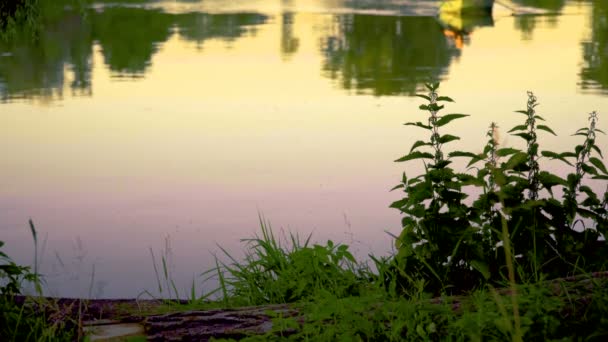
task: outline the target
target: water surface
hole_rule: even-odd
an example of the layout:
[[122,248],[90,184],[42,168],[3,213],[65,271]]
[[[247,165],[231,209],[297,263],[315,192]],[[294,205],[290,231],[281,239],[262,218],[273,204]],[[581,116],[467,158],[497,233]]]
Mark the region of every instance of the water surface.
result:
[[[391,239],[384,231],[399,232],[400,213],[387,207],[400,194],[388,192],[405,170],[412,175],[422,170],[418,164],[394,164],[423,133],[400,125],[406,121],[424,119],[414,95],[427,80],[442,80],[441,92],[457,100],[449,110],[473,115],[452,125],[450,133],[462,136],[461,148],[481,151],[486,130],[492,120],[506,130],[522,120],[511,111],[525,107],[526,90],[534,90],[541,102],[540,111],[560,137],[543,136],[544,148],[561,152],[577,141],[568,135],[586,124],[587,112],[598,110],[602,129],[608,101],[608,7],[604,1],[508,1],[513,10],[497,5],[492,17],[469,20],[438,18],[436,1],[203,1],[99,1],[84,15],[68,11],[54,23],[48,25],[38,41],[27,39],[0,47],[0,235],[18,262],[31,263],[34,253],[26,222],[32,217],[45,241],[40,267],[47,276],[50,295],[133,298],[145,289],[155,292],[156,282],[149,249],[169,256],[171,272],[181,290],[189,286],[193,277],[212,266],[218,243],[238,257],[244,252],[240,240],[258,231],[258,213],[265,215],[275,228],[312,235],[317,242],[331,239],[349,244],[361,259],[369,253],[384,255],[391,251]],[[519,146],[520,142],[503,132],[501,139],[504,146]]]

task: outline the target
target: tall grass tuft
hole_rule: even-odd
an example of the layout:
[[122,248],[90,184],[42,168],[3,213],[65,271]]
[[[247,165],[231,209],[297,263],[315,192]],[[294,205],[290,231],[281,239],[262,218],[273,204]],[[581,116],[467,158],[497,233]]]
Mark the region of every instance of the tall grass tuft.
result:
[[275,235],[270,225],[260,216],[261,236],[242,240],[246,245],[246,253],[243,261],[239,262],[223,248],[219,247],[231,263],[220,262],[217,258],[217,272],[224,297],[236,299],[240,304],[253,305],[272,303],[290,303],[310,298],[320,291],[327,291],[340,298],[359,294],[361,290],[358,286],[363,273],[346,245],[335,244],[330,240],[326,245],[310,244],[311,234],[302,242],[297,234],[289,234],[289,241],[281,242]]

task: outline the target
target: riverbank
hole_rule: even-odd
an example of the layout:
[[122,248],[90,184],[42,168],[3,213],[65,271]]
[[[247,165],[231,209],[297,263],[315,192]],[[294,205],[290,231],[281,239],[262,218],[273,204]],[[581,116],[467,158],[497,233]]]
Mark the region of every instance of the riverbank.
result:
[[[111,341],[171,341],[186,340],[193,341],[222,340],[280,340],[284,339],[303,340],[312,328],[334,331],[330,336],[321,334],[328,341],[348,333],[346,329],[353,328],[362,332],[352,324],[362,319],[368,320],[368,324],[377,325],[376,329],[386,329],[385,336],[402,323],[415,328],[405,329],[398,334],[405,340],[415,340],[426,337],[437,339],[460,338],[473,338],[476,330],[480,337],[496,329],[500,332],[509,326],[508,304],[512,293],[508,288],[499,289],[487,288],[462,296],[450,296],[404,300],[375,297],[370,294],[342,299],[343,308],[328,306],[322,301],[304,301],[288,304],[276,304],[242,307],[224,307],[218,302],[196,302],[167,300],[108,299],[98,300],[54,298],[15,297],[18,305],[32,305],[47,317],[73,323],[69,327],[79,339]],[[522,307],[521,315],[525,330],[539,337],[548,338],[550,327],[566,333],[560,337],[582,338],[584,332],[591,340],[607,335],[601,323],[608,307],[608,272],[599,272],[573,277],[562,278],[533,285],[519,286],[515,297]],[[390,320],[386,321],[387,308],[401,308],[390,315]],[[325,319],[319,320],[318,314],[320,309],[327,311]],[[375,336],[356,335],[352,336],[371,338]],[[496,307],[494,312],[490,306],[493,302]],[[541,329],[533,333],[527,329]],[[354,309],[350,314],[343,310]],[[586,333],[581,328],[589,328]]]

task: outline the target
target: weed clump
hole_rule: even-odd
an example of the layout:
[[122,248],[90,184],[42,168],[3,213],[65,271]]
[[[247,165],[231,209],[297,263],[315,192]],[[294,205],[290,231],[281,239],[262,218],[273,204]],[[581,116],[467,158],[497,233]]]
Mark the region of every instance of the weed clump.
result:
[[[584,183],[585,175],[597,180],[608,180],[608,171],[602,161],[602,151],[596,144],[596,133],[604,133],[596,127],[597,112],[589,114],[589,126],[576,131],[575,135],[583,137],[583,142],[572,151],[559,153],[539,149],[538,133],[542,131],[556,135],[537,112],[537,98],[529,91],[526,109],[516,111],[526,117],[524,123],[513,127],[509,132],[525,141],[525,149],[500,147],[495,139],[497,124],[492,122],[487,133],[488,140],[481,154],[464,151],[443,152],[443,146],[461,138],[442,131],[449,122],[468,116],[463,114],[438,115],[445,106],[440,102],[454,102],[451,98],[437,95],[439,84],[427,84],[430,93],[418,95],[428,101],[419,108],[428,113],[428,122],[407,122],[406,124],[429,131],[429,141],[415,141],[409,153],[395,161],[423,160],[426,173],[409,179],[404,173],[401,183],[393,189],[403,189],[404,197],[390,205],[402,212],[402,232],[396,241],[398,250],[393,261],[402,291],[406,292],[420,279],[424,279],[424,289],[433,293],[460,293],[481,287],[485,284],[500,285],[508,278],[506,271],[508,259],[512,259],[518,281],[536,281],[603,269],[606,261],[602,257],[607,251],[604,239],[608,228],[607,207],[608,191],[601,197]],[[541,169],[542,158],[559,160],[573,168],[566,178]],[[469,158],[468,168],[477,172],[459,172],[451,167],[454,158]],[[475,187],[480,194],[469,206],[464,202]],[[563,194],[561,198],[554,193],[555,187],[561,188]]]

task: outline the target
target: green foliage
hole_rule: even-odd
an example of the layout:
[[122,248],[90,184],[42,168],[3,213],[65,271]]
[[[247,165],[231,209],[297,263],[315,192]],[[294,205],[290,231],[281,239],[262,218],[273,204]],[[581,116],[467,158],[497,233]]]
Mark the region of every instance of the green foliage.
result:
[[493,289],[478,290],[466,297],[416,298],[387,298],[383,291],[375,291],[363,296],[340,298],[327,292],[321,292],[311,301],[299,305],[299,310],[304,313],[304,317],[273,317],[273,330],[263,336],[251,336],[241,341],[439,341],[482,341],[486,340],[499,341],[515,340],[516,333],[514,317],[509,314],[513,305],[511,298],[515,298],[516,304],[521,310],[521,322],[522,340],[529,341],[562,340],[604,340],[608,335],[605,325],[608,305],[608,293],[605,286],[597,286],[591,295],[584,297],[590,306],[581,305],[583,301],[572,299],[578,290],[564,285],[561,297],[552,291],[554,285],[542,284],[517,286],[518,296],[512,297],[506,292]]
[[[546,125],[537,123],[545,120],[537,114],[538,99],[529,91],[526,109],[516,112],[525,115],[525,122],[512,128],[509,132],[523,140],[526,146],[524,150],[512,147],[500,148],[496,137],[498,126],[493,122],[486,135],[488,140],[481,154],[457,150],[444,155],[443,146],[460,138],[442,131],[449,122],[467,116],[462,114],[439,115],[445,105],[439,105],[438,84],[428,84],[429,95],[419,95],[428,101],[419,108],[428,113],[428,121],[405,123],[429,131],[429,141],[416,141],[409,153],[396,160],[400,162],[418,159],[423,161],[426,173],[409,179],[404,173],[401,183],[393,189],[402,189],[404,197],[390,206],[401,211],[403,230],[396,242],[398,249],[392,264],[397,269],[402,290],[406,292],[414,286],[414,281],[424,279],[426,290],[436,294],[444,292],[456,293],[476,288],[485,283],[501,284],[506,277],[505,247],[509,241],[511,246],[506,252],[513,257],[519,280],[553,278],[584,270],[597,270],[605,267],[606,244],[600,237],[605,236],[608,225],[607,217],[606,194],[602,198],[582,182],[587,174],[598,180],[607,180],[608,173],[601,159],[602,153],[596,143],[597,115],[594,111],[589,117],[590,125],[574,133],[584,137],[583,143],[574,147],[574,152],[557,153],[550,151],[541,151],[538,136],[539,131],[555,135],[554,131]],[[560,160],[575,167],[566,178],[540,169],[542,157]],[[457,171],[450,166],[456,157],[468,157],[475,173]],[[561,187],[563,195],[560,199],[552,192],[555,186]],[[479,193],[476,199],[466,199],[470,193]],[[506,222],[506,236],[502,229],[502,220]]]
[[[0,296],[5,299],[21,293],[21,289],[23,282],[27,281],[32,282],[36,280],[37,276],[31,272],[31,267],[23,266],[17,264],[6,254],[0,250],[0,292]],[[0,240],[0,248],[4,247],[4,242]]]
[[[66,322],[62,321],[50,322],[47,318],[46,314],[38,309],[46,305],[45,299],[27,298],[21,303],[17,303],[15,295],[20,295],[25,283],[33,283],[40,296],[41,292],[41,280],[36,269],[32,272],[31,267],[18,265],[5,253],[0,250],[0,341],[72,341],[72,332],[66,328]],[[36,245],[37,239],[36,229],[30,219],[30,229]],[[0,240],[0,248],[4,246],[4,242]]]
[[224,297],[237,302],[242,305],[254,305],[270,303],[289,303],[311,298],[320,291],[327,291],[341,298],[347,296],[359,294],[359,278],[361,274],[357,269],[357,263],[346,245],[336,245],[331,241],[327,241],[327,245],[310,245],[310,235],[302,245],[297,235],[290,235],[290,249],[282,245],[280,241],[276,239],[270,226],[260,218],[262,236],[251,239],[244,239],[248,244],[244,262],[238,262],[226,250],[221,249],[232,262],[230,265],[218,262],[217,272]]

